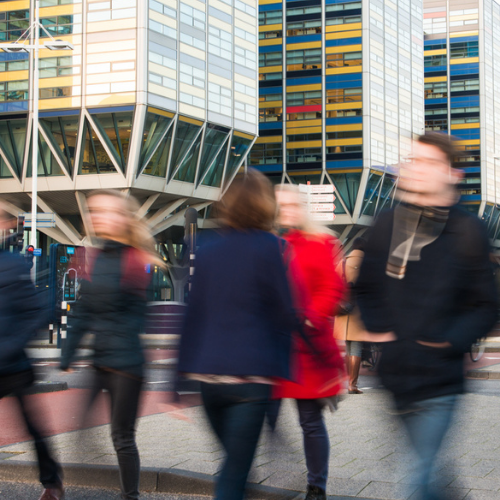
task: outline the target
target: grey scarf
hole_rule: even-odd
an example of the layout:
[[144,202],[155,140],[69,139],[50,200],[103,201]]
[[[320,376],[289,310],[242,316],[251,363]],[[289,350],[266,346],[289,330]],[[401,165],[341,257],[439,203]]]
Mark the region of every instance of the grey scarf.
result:
[[449,208],[420,207],[401,203],[396,208],[394,212],[394,221],[388,261],[386,267],[386,274],[392,278],[402,280],[405,276],[408,261],[419,261],[422,249],[426,246],[434,242],[441,234],[447,222],[449,213]]

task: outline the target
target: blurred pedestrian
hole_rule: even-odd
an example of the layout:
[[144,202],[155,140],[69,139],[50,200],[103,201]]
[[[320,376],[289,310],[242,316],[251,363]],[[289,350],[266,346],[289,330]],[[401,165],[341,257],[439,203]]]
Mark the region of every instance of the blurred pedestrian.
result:
[[87,277],[81,281],[78,300],[75,305],[67,340],[63,350],[61,369],[68,370],[79,343],[85,333],[90,332],[94,334],[93,358],[94,380],[91,402],[103,388],[109,393],[111,410],[111,435],[119,464],[122,498],[128,500],[139,498],[140,459],[135,439],[135,425],[144,373],[144,355],[139,336],[143,329],[146,313],[146,292],[150,279],[145,270],[147,264],[163,266],[163,262],[155,251],[154,241],[144,222],[137,217],[139,206],[135,199],[115,190],[103,190],[91,192],[87,198],[88,219],[98,243],[96,248],[88,250]]
[[276,389],[276,398],[295,398],[302,427],[308,477],[306,500],[322,500],[326,498],[330,444],[328,434],[323,417],[324,406],[334,406],[336,396],[341,392],[345,378],[344,365],[339,349],[333,335],[333,317],[344,294],[344,284],[334,268],[339,257],[339,245],[336,239],[313,225],[309,219],[305,205],[301,200],[297,185],[277,185],[276,193],[279,210],[278,220],[281,233],[290,248],[290,274],[295,294],[296,306],[303,318],[302,335],[298,335],[293,361],[294,381],[285,381]]
[[269,231],[273,228],[276,206],[272,185],[264,175],[250,168],[247,173],[236,178],[219,204],[218,213],[223,227],[218,236],[213,238],[198,250],[194,277],[181,339],[178,370],[187,378],[200,381],[203,404],[211,426],[225,450],[226,457],[216,485],[215,498],[219,500],[239,500],[243,498],[245,486],[263,424],[271,392],[271,385],[277,377],[288,379],[291,337],[296,320],[282,255],[280,240]]
[[366,330],[361,320],[359,310],[355,302],[355,296],[352,289],[356,282],[364,255],[364,246],[367,240],[363,237],[358,237],[353,242],[351,250],[347,256],[338,264],[337,271],[342,277],[349,289],[347,296],[347,301],[335,319],[334,326],[334,335],[337,340],[345,341],[346,349],[346,363],[348,375],[348,390],[349,394],[364,394],[357,386],[362,358],[363,342],[368,340],[366,334]]
[[[42,434],[37,415],[37,411],[26,392],[33,384],[35,379],[33,370],[24,350],[28,342],[38,329],[47,325],[48,315],[44,303],[31,281],[29,268],[22,257],[5,251],[0,251],[0,399],[11,394],[16,397],[28,431],[33,436],[39,467],[39,477],[44,489],[39,500],[59,500],[63,498],[64,492],[62,481],[61,468],[54,458]],[[7,231],[16,226],[16,220],[0,205],[0,232]]]
[[393,340],[384,344],[379,369],[382,382],[394,396],[397,409],[419,459],[419,479],[422,498],[426,500],[442,498],[429,486],[434,461],[451,421],[458,394],[464,390],[463,360],[472,343],[487,334],[496,322],[496,291],[489,261],[489,243],[484,224],[475,216],[456,207],[459,197],[457,185],[462,178],[462,172],[454,167],[456,152],[450,136],[438,133],[427,133],[418,138],[413,147],[413,154],[401,172],[399,197],[402,202],[392,210],[381,214],[375,223],[365,248],[365,255],[356,287],[362,319],[368,330],[375,334],[386,333]]

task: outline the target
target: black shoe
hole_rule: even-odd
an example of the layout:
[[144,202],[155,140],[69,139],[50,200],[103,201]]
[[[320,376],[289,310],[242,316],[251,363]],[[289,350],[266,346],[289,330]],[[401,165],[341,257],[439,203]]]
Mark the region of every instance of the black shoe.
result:
[[306,500],[326,500],[326,494],[325,490],[321,489],[322,488],[316,486],[308,485],[307,488],[307,493],[305,499]]

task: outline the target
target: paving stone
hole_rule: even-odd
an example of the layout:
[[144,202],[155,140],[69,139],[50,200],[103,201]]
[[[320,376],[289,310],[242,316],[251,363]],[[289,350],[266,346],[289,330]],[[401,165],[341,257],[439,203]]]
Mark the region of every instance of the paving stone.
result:
[[415,485],[399,484],[389,483],[387,482],[371,481],[362,491],[357,494],[364,498],[385,499],[390,500],[408,500],[417,488]]
[[[474,478],[472,477],[460,476],[449,486],[454,487],[475,489],[495,491],[500,491],[500,479]],[[500,493],[498,493],[499,497],[500,499]]]

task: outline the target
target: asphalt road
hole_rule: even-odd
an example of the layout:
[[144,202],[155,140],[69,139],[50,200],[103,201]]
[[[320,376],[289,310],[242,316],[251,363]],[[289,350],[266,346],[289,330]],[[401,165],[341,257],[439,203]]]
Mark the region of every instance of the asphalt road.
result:
[[[30,483],[0,482],[0,498],[7,500],[35,500],[39,498],[42,490],[40,484]],[[118,490],[74,487],[68,486],[66,490],[65,500],[120,500],[120,495]],[[159,493],[141,493],[141,500],[207,500],[208,497],[180,495],[163,494]]]

